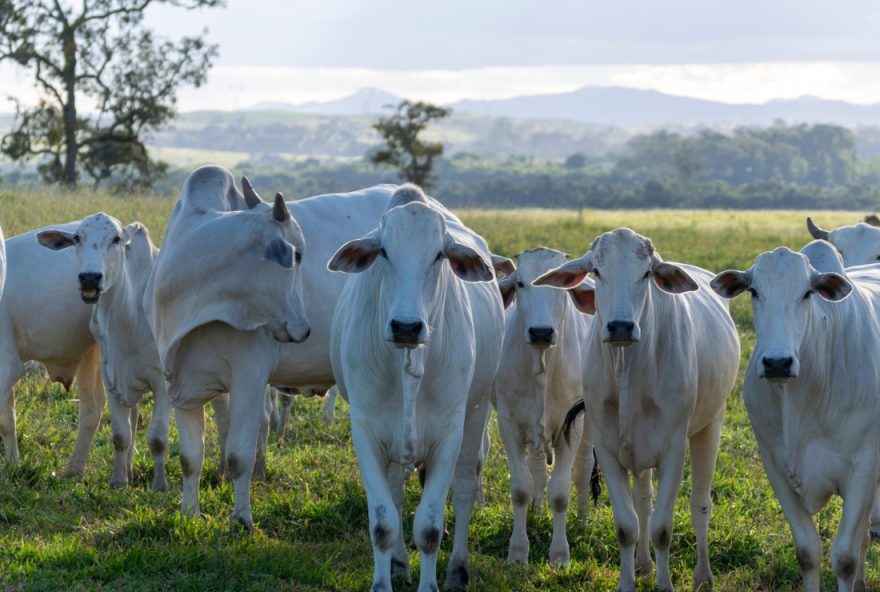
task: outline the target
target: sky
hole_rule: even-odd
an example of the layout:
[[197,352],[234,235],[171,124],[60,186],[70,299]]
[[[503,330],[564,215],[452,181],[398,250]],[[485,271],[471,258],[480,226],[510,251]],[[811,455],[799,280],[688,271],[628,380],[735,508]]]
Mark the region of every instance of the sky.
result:
[[[192,11],[166,6],[150,7],[147,22],[162,35],[172,38],[208,30],[208,40],[219,44],[220,53],[205,87],[180,92],[181,110],[243,108],[266,100],[293,103],[337,98],[363,87],[377,87],[402,96],[445,103],[463,98],[486,99],[567,91],[589,85],[634,87],[739,104],[808,95],[860,103],[880,102],[880,6],[872,0],[560,0],[227,0],[226,7]],[[7,65],[0,66],[0,95],[13,94],[29,102],[35,98],[28,76]]]

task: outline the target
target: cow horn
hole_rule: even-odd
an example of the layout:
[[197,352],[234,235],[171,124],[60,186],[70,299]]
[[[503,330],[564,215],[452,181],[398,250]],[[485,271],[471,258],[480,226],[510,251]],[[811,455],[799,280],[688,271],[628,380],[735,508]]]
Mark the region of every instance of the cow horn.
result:
[[807,217],[807,227],[809,231],[813,238],[827,241],[829,238],[829,232],[818,227],[812,221],[811,217]]
[[243,176],[241,180],[242,184],[244,198],[247,206],[250,209],[263,202],[260,197],[255,191],[249,180]]
[[284,222],[288,220],[292,217],[281,192],[278,192],[275,197],[273,208],[273,218],[279,222]]

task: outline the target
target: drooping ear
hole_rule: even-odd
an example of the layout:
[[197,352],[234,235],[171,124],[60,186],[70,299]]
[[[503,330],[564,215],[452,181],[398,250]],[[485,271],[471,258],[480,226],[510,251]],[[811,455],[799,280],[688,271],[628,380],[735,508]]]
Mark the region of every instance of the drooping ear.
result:
[[456,276],[465,281],[474,282],[485,282],[496,279],[492,269],[484,260],[482,256],[473,249],[455,241],[451,237],[447,236],[446,245],[444,249],[444,255],[448,260],[451,267]]
[[812,280],[812,287],[821,297],[827,300],[836,302],[846,298],[851,292],[853,288],[852,284],[845,278],[838,274],[829,272],[815,275]]
[[727,270],[713,277],[710,283],[710,287],[720,296],[728,299],[736,297],[744,291],[749,288],[751,281],[747,273],[736,270]]
[[675,265],[663,262],[659,262],[653,266],[652,270],[655,283],[664,291],[673,294],[678,294],[698,290],[699,286],[690,275],[681,268]]
[[349,242],[343,245],[334,255],[327,266],[330,271],[335,271],[351,273],[359,273],[369,268],[381,251],[381,242],[375,234],[371,233],[364,237]]
[[273,238],[268,244],[264,253],[264,259],[276,263],[285,269],[291,269],[293,265],[294,249],[292,245],[286,241],[280,238]]
[[566,263],[559,267],[544,274],[531,283],[535,286],[548,286],[563,289],[570,289],[583,281],[586,276],[592,269],[592,253],[588,252],[583,256]]
[[47,248],[54,250],[62,250],[74,245],[73,234],[55,229],[40,231],[36,237],[38,243]]
[[498,282],[504,308],[508,308],[515,298],[516,292],[516,279],[513,275],[509,275]]
[[587,283],[583,283],[568,290],[568,294],[574,306],[579,312],[592,315],[596,313],[595,296],[595,287]]
[[492,264],[497,276],[500,277],[509,276],[514,273],[515,269],[514,262],[510,259],[493,253],[491,254]]

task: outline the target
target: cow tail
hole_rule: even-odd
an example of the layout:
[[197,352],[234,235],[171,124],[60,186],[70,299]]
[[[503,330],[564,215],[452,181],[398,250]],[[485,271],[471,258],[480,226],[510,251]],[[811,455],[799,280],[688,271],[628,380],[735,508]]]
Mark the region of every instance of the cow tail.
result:
[[570,444],[570,430],[572,425],[579,415],[585,412],[585,404],[583,399],[576,404],[567,412],[563,425],[563,434],[566,442]]
[[592,451],[594,463],[590,479],[590,489],[593,502],[596,503],[601,492],[601,488],[602,476],[595,450],[594,447]]

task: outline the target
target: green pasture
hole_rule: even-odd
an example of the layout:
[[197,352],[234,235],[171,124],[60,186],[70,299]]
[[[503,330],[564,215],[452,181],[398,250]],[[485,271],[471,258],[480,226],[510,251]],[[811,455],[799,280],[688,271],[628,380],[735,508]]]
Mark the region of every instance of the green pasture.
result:
[[[372,563],[364,496],[351,443],[346,405],[338,401],[336,423],[329,429],[321,422],[320,401],[297,399],[287,438],[270,437],[267,481],[253,484],[254,535],[232,524],[232,485],[217,478],[218,450],[215,431],[208,429],[207,459],[202,486],[203,519],[184,519],[178,515],[181,477],[174,428],[168,477],[173,491],[158,495],[149,491],[151,461],[143,432],[138,434],[134,487],[111,491],[107,485],[113,448],[106,416],[98,432],[86,476],[73,480],[61,477],[75,437],[76,394],[35,374],[19,382],[15,391],[22,463],[16,467],[0,467],[0,590],[195,590],[368,590],[371,581]],[[515,210],[460,212],[465,221],[488,239],[495,252],[510,256],[531,246],[549,245],[579,256],[599,232],[625,224],[650,237],[665,259],[693,263],[713,270],[748,267],[756,254],[781,244],[798,248],[808,241],[803,212],[669,211],[584,212]],[[730,397],[714,484],[710,547],[717,591],[799,590],[800,577],[788,527],[765,476],[741,398],[741,379]],[[506,460],[493,418],[493,443],[485,480],[486,502],[473,513],[471,535],[473,591],[613,590],[617,581],[618,553],[609,502],[604,492],[581,526],[570,513],[571,568],[555,571],[547,562],[551,523],[549,511],[530,518],[531,557],[528,567],[505,564],[512,521]],[[20,195],[0,188],[0,223],[8,236],[50,223],[68,221],[102,209],[126,222],[141,220],[159,243],[173,200],[149,196],[125,197],[67,193]],[[690,589],[696,548],[688,509],[689,476],[686,472],[676,514],[672,556],[673,581],[679,590]],[[832,590],[834,582],[827,556],[840,510],[836,500],[818,518],[826,549],[822,587]],[[754,343],[747,297],[733,302],[733,312],[741,331],[744,364]],[[862,216],[852,212],[815,212],[816,221],[826,227],[857,221]],[[873,545],[868,556],[868,588],[880,590],[880,551]],[[405,514],[411,519],[418,500],[418,484],[411,478]],[[450,545],[444,542],[440,558],[441,584]],[[653,590],[653,578],[642,578],[639,590]],[[417,576],[418,554],[413,550],[410,561]],[[396,580],[395,590],[416,590]]]

